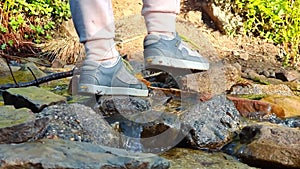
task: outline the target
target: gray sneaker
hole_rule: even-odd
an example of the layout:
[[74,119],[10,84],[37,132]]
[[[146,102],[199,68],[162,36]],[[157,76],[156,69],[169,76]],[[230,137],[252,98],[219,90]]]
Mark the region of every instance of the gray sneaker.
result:
[[202,56],[197,52],[190,49],[186,45],[176,33],[175,39],[168,40],[161,35],[159,36],[150,34],[145,37],[144,43],[144,49],[145,65],[146,69],[153,66],[164,66],[168,67],[188,69],[203,70],[209,70],[209,63],[207,59]]
[[130,73],[128,71],[125,67],[121,59],[120,58],[117,64],[111,68],[106,68],[100,65],[99,63],[91,61],[85,61],[82,67],[81,66],[81,71],[79,81],[78,93],[88,95],[94,94],[101,95],[120,95],[143,96],[148,96],[148,90],[145,84],[136,79],[136,77]]

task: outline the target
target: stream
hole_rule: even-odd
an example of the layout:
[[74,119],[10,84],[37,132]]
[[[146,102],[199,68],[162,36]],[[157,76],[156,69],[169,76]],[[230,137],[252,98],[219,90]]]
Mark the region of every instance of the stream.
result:
[[[252,119],[248,119],[242,118],[234,108],[234,105],[222,96],[217,96],[204,102],[198,101],[198,96],[193,94],[188,94],[180,96],[171,92],[163,92],[159,90],[151,90],[150,97],[146,98],[141,98],[116,96],[112,97],[107,96],[91,98],[72,95],[68,93],[68,84],[70,79],[61,79],[46,84],[42,84],[41,87],[59,95],[66,97],[69,104],[76,103],[87,105],[92,108],[99,114],[103,115],[103,117],[93,117],[96,115],[89,115],[88,119],[92,119],[84,129],[96,133],[95,136],[101,137],[102,131],[97,131],[97,118],[104,118],[110,125],[112,129],[118,132],[121,136],[120,147],[131,152],[138,152],[155,153],[169,160],[171,164],[171,169],[212,168],[267,168],[268,164],[263,165],[250,161],[245,163],[235,152],[240,143],[230,142],[230,140],[236,140],[237,136],[242,137],[236,131],[250,124],[255,124],[259,122],[270,122],[274,124],[291,128],[300,128],[300,117],[295,117],[282,119],[275,116],[259,117]],[[165,81],[154,83],[155,86],[168,85]],[[167,78],[162,79],[167,79],[168,83],[174,87],[174,83]],[[4,105],[2,96],[0,98],[0,105]],[[247,143],[253,139],[245,136]],[[86,139],[88,143],[92,139]],[[257,137],[255,133],[252,137]],[[61,136],[64,137],[63,131]],[[285,169],[285,166],[280,167]]]

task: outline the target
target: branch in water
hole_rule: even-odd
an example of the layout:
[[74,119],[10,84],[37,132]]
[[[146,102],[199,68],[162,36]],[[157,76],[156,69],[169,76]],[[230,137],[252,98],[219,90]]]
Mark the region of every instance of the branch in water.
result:
[[69,70],[71,71],[57,73],[51,74],[47,76],[33,80],[34,81],[24,82],[20,82],[17,84],[8,84],[0,85],[0,89],[3,90],[5,90],[11,88],[26,87],[30,86],[34,86],[51,81],[73,76],[74,72],[74,70]]

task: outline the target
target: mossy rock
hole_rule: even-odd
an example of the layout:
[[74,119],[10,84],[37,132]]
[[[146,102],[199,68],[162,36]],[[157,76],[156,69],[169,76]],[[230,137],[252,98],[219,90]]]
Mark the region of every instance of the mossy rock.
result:
[[35,119],[34,114],[30,111],[31,110],[26,108],[16,109],[12,106],[1,106],[0,109],[0,128],[11,127],[17,125],[22,124]]
[[53,93],[47,90],[38,87],[32,86],[28,87],[22,88],[11,88],[3,92],[3,97],[5,105],[13,105],[16,107],[14,108],[19,108],[26,107],[30,109],[34,112],[39,112],[48,106],[61,103],[65,103],[66,102],[66,98],[62,96]]

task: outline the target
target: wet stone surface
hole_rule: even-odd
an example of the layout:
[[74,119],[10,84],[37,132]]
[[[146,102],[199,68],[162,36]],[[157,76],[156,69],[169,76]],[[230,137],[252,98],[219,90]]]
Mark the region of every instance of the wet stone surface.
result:
[[37,142],[32,142],[21,144],[17,144],[13,145],[9,144],[0,144],[0,169],[17,168],[28,168],[35,169],[48,168],[67,169],[90,168],[94,168],[125,169],[136,169],[140,168],[147,169],[164,169],[169,168],[169,162],[166,160],[153,154],[132,153],[121,149],[112,148],[88,143],[75,142],[64,140],[54,140],[44,139]]
[[55,94],[47,90],[38,87],[32,86],[28,87],[20,88],[11,88],[7,90],[2,93],[3,98],[6,105],[14,105],[15,108],[21,108],[25,107],[30,109],[35,113],[42,111],[45,107],[52,105],[66,102],[66,98],[62,96],[58,95]]
[[112,115],[117,113],[120,114],[126,115],[133,114],[148,110],[150,109],[150,102],[145,98],[136,97],[128,96],[102,96],[98,98],[97,99],[96,97],[99,108],[105,117],[106,116]]
[[24,108],[20,109],[16,109],[12,106],[2,106],[0,109],[0,143],[20,143],[32,140],[38,139],[44,132],[45,127],[47,123],[49,120],[47,117],[35,118],[35,115],[28,109]]
[[175,148],[171,150],[160,155],[160,156],[170,160],[170,169],[223,169],[221,168],[228,169],[253,169],[256,167],[251,167],[238,161],[237,159],[224,153],[218,152],[207,152],[199,150],[194,150],[179,148]]
[[261,123],[244,127],[234,141],[227,145],[223,147],[224,151],[237,157],[241,159],[245,163],[254,166],[265,168],[300,168],[300,141],[300,132],[299,128],[291,128],[283,126],[266,123]]
[[96,144],[105,145],[113,147],[119,147],[119,136],[117,132],[103,119],[102,115],[98,114],[89,107],[79,104],[64,104],[62,105],[57,105],[48,107],[40,113],[36,114],[36,117],[40,118],[43,117],[48,117],[50,120],[45,131],[44,138],[59,138],[67,140],[86,142],[91,142]]
[[223,95],[214,96],[211,100],[204,102],[200,102],[195,105],[185,113],[182,116],[182,122],[190,131],[185,144],[194,146],[198,148],[209,148],[213,149],[218,148],[222,146],[231,139],[234,134],[242,125],[243,121],[239,113],[236,109],[233,103],[229,100]]
[[151,110],[147,111],[124,117],[125,116],[120,115],[116,116],[112,116],[106,119],[112,124],[117,124],[120,134],[121,132],[123,143],[123,147],[129,150],[146,152],[157,153],[163,152],[168,150],[176,146],[185,136],[182,131],[182,125],[180,121],[179,122],[179,117],[173,114]]

